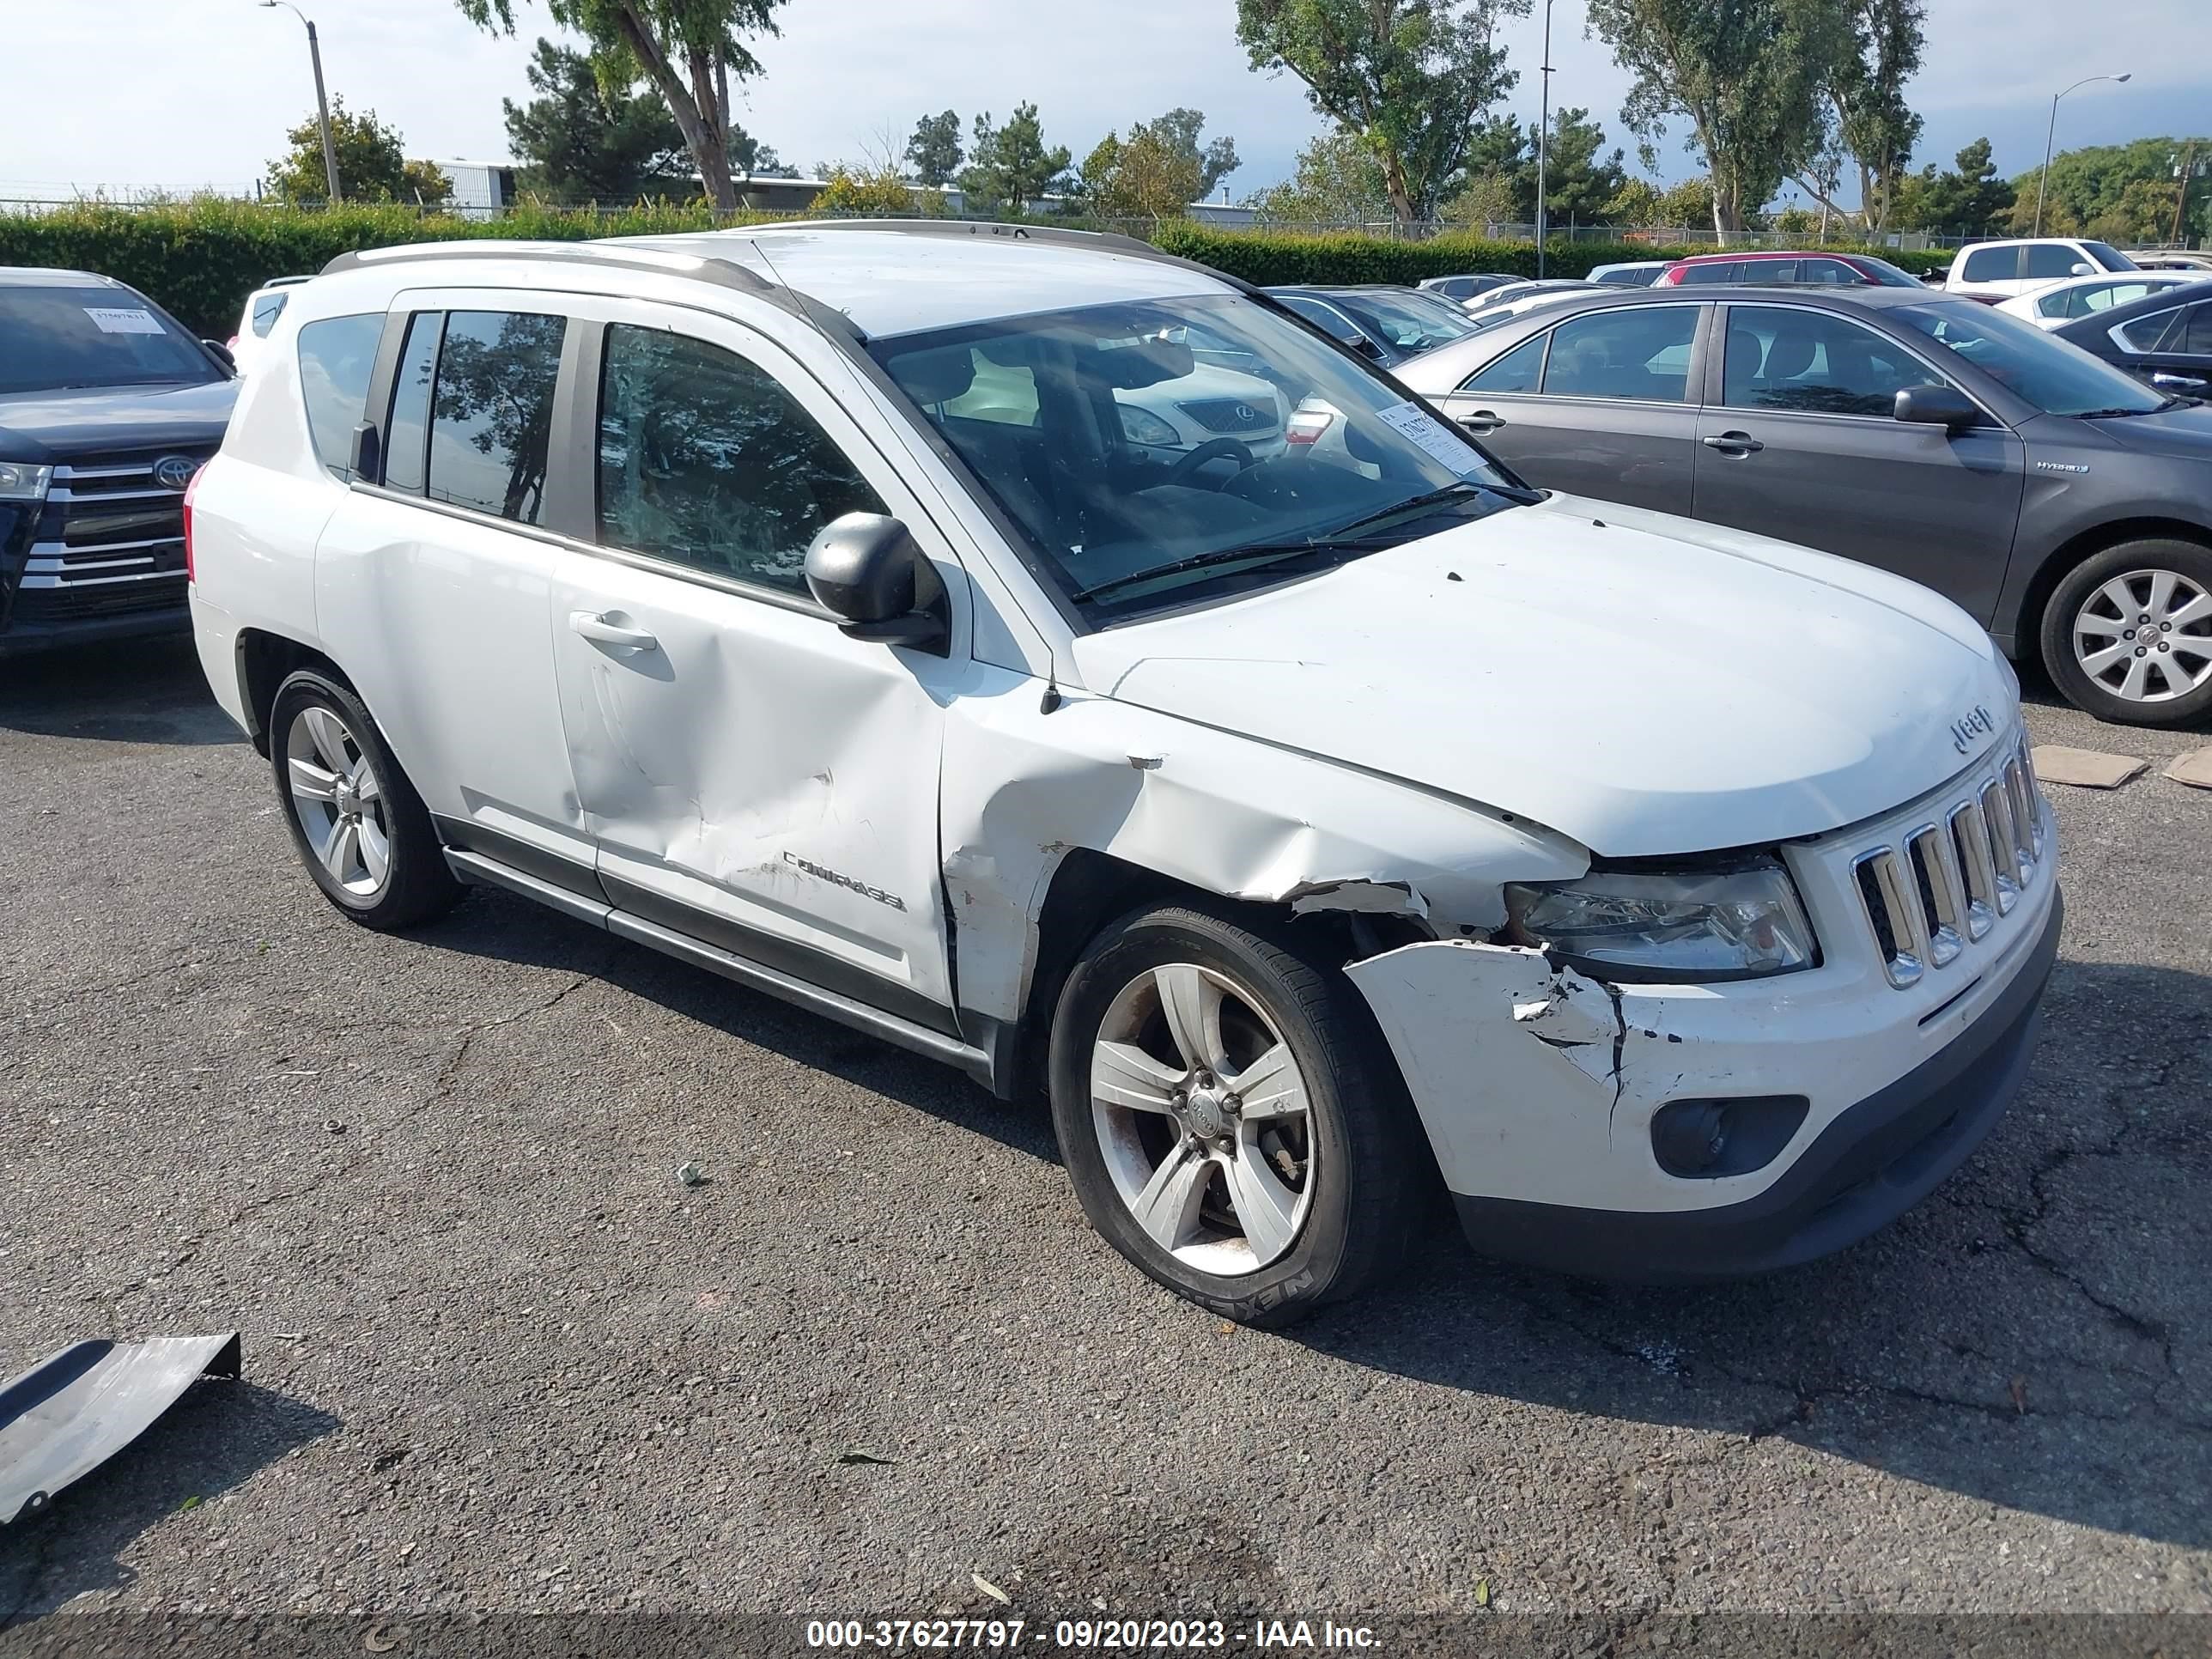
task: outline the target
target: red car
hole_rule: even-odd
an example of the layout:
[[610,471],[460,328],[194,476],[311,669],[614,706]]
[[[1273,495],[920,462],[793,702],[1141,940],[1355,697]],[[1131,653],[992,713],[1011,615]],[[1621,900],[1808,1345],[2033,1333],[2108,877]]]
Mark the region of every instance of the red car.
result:
[[1656,277],[1654,287],[1694,284],[1782,284],[1833,286],[1899,286],[1923,289],[1926,284],[1903,270],[1883,260],[1864,255],[1809,252],[1772,252],[1759,251],[1693,256],[1675,262]]

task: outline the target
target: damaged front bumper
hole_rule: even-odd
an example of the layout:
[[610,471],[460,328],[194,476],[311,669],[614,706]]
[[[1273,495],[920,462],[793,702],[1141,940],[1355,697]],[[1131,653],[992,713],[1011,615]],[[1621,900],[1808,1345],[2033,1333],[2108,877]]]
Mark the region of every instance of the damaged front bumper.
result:
[[[2045,880],[2008,919],[1978,977],[1909,997],[1882,983],[1878,969],[1841,963],[1776,979],[1699,987],[1601,984],[1533,951],[1453,940],[1412,945],[1349,965],[1347,972],[1370,1005],[1395,1053],[1470,1241],[1483,1253],[1598,1277],[1661,1283],[1739,1277],[1802,1263],[1858,1242],[1917,1203],[1961,1164],[1993,1127],[2018,1087],[2033,1047],[2041,994],[2056,954],[2063,908],[2054,882]],[[1672,1102],[1802,1097],[1805,1115],[1779,1151],[1747,1172],[1688,1177],[1668,1173],[1654,1148],[1653,1115]]]

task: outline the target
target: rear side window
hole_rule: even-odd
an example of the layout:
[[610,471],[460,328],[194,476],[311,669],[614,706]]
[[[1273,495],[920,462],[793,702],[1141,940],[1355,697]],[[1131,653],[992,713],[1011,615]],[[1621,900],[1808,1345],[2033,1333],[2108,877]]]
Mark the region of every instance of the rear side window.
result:
[[1577,318],[1561,324],[1555,331],[1541,385],[1547,395],[1666,402],[1682,402],[1686,392],[1690,352],[1700,307],[1684,304],[1639,307]]
[[1860,272],[1838,260],[1826,258],[1814,258],[1799,262],[1797,280],[1802,283],[1823,285],[1859,285],[1863,279]]
[[1462,391],[1504,393],[1532,393],[1537,389],[1547,336],[1540,333],[1504,354],[1472,376],[1462,386]]
[[428,497],[528,525],[542,522],[551,419],[566,323],[562,317],[535,313],[455,312],[448,315],[434,380],[426,494]]
[[326,319],[304,325],[296,339],[301,391],[313,446],[321,464],[343,481],[354,477],[350,466],[353,430],[364,419],[366,395],[385,322],[382,313]]
[[805,549],[820,528],[848,512],[884,513],[882,501],[829,435],[769,374],[751,362],[711,343],[659,331],[615,325],[607,331],[603,366],[597,466],[600,539],[605,544],[803,596]]
[[2181,307],[2153,313],[2134,319],[2122,325],[2115,331],[2130,349],[2146,353],[2156,351],[2169,336],[2178,342],[2180,337]]
[[1679,280],[1681,284],[1723,284],[1736,282],[1744,266],[1739,262],[1684,266]]
[[250,322],[251,331],[257,337],[266,337],[285,307],[289,299],[289,290],[277,290],[256,295],[251,302]]
[[2019,245],[2004,245],[1975,249],[1966,256],[1960,279],[1966,282],[1989,282],[2011,280],[2018,276]]

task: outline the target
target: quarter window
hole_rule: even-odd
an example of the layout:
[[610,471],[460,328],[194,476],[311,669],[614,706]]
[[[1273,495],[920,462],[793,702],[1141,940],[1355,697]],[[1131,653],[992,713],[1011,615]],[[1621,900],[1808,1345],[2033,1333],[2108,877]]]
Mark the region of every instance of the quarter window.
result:
[[436,374],[432,406],[427,496],[521,523],[542,523],[551,421],[566,319],[538,313],[455,312],[448,316]]
[[1553,332],[1551,349],[1544,368],[1542,388],[1547,395],[1680,403],[1685,397],[1692,341],[1695,334],[1698,307],[1686,304],[1640,307],[1583,316],[1563,322]]
[[1812,309],[1731,307],[1723,366],[1724,403],[1729,407],[1875,416],[1890,416],[1898,390],[1942,381],[1900,345],[1850,322]]
[[2140,317],[2119,326],[2116,331],[2127,348],[2136,351],[2148,353],[2160,349],[2161,342],[2171,331],[2175,340],[2182,337],[2178,323],[2185,307],[2175,307]]
[[364,418],[367,391],[386,319],[380,313],[326,319],[304,325],[297,336],[297,352],[302,394],[312,443],[321,464],[342,480],[354,477],[350,466],[353,430]]
[[1504,354],[1472,376],[1462,387],[1462,391],[1501,393],[1532,393],[1536,391],[1543,363],[1547,336],[1540,333]]
[[820,528],[848,512],[884,513],[882,501],[820,425],[763,369],[718,346],[665,331],[616,325],[607,331],[603,372],[597,465],[600,539],[609,544],[795,594],[805,594],[804,564],[807,546]]
[[2189,307],[2177,349],[2185,354],[2194,356],[2212,356],[2212,301],[2200,301]]
[[289,299],[289,289],[281,289],[256,295],[251,303],[250,319],[251,332],[257,337],[264,337],[269,334],[285,307]]

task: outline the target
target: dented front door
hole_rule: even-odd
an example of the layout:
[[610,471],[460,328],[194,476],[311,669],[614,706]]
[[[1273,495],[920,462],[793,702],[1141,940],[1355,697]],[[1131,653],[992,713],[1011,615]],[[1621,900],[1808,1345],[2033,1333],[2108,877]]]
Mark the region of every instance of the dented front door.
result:
[[[692,315],[673,329],[649,307],[616,304],[593,329],[580,369],[601,391],[589,458],[596,477],[598,553],[569,549],[559,566],[551,620],[563,724],[586,823],[596,839],[600,880],[617,907],[778,970],[942,1030],[951,1027],[936,818],[943,704],[966,660],[965,586],[958,564],[887,465],[809,370],[770,342],[727,320]],[[850,639],[806,596],[799,562],[819,523],[851,510],[887,511],[903,519],[945,577],[954,598],[957,651],[949,659]]]

